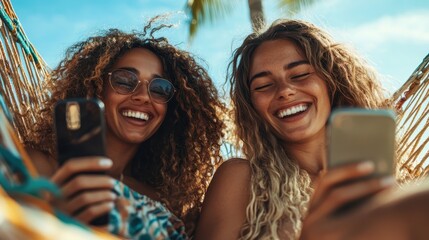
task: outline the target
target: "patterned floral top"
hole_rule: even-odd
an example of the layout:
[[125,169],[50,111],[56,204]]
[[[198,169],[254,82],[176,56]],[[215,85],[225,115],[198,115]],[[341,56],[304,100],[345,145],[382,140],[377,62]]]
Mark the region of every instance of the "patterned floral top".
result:
[[168,210],[163,204],[144,195],[142,195],[131,189],[126,185],[119,181],[115,182],[114,190],[119,197],[116,200],[114,210],[110,212],[109,232],[126,238],[143,240],[150,239],[175,239],[179,240],[184,239],[188,239],[183,222]]

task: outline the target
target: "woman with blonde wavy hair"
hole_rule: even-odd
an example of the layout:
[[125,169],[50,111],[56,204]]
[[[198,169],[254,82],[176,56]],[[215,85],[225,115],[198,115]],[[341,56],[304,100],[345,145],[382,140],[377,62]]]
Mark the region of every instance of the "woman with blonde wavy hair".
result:
[[327,171],[326,148],[326,124],[332,109],[340,107],[357,107],[373,109],[390,107],[375,73],[365,62],[344,46],[333,41],[328,34],[310,23],[298,20],[278,20],[262,33],[251,33],[235,51],[229,67],[230,91],[234,109],[233,117],[236,127],[236,134],[242,146],[242,151],[246,159],[231,159],[222,164],[215,174],[206,195],[196,235],[198,239],[335,239],[343,234],[347,224],[353,224],[349,214],[333,217],[335,210],[346,203],[375,194],[395,183],[392,176],[367,179],[363,178],[374,170],[374,166],[369,160],[340,167]]
[[[159,30],[170,26],[159,23],[161,16],[150,20],[142,32],[136,31],[127,33],[114,28],[72,46],[67,50],[65,58],[52,73],[52,78],[48,81],[51,98],[40,112],[33,139],[26,139],[29,152],[41,174],[50,178],[60,187],[63,197],[52,202],[55,206],[84,223],[91,224],[94,219],[108,212],[111,218],[109,229],[120,236],[134,239],[148,237],[155,239],[184,239],[183,222],[188,236],[192,236],[206,189],[215,169],[221,162],[220,147],[224,124],[217,113],[225,109],[212,82],[204,68],[199,65],[191,54],[175,47],[166,38],[153,36]],[[75,159],[59,166],[56,157],[53,111],[55,103],[60,100],[79,97],[100,99],[105,105],[106,139],[106,156]],[[108,175],[87,174],[103,171]],[[150,224],[159,223],[158,228],[152,228]]]

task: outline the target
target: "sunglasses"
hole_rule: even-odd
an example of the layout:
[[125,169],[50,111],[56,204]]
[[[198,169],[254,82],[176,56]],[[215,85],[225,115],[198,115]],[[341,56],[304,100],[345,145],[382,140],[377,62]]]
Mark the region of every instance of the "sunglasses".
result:
[[[137,75],[133,72],[128,70],[122,69],[118,69],[108,73],[110,86],[118,93],[124,95],[128,95],[134,93],[142,81],[140,81]],[[151,100],[157,103],[167,103],[173,96],[176,90],[171,82],[165,79],[159,78],[154,78],[148,82],[147,87],[148,93]]]

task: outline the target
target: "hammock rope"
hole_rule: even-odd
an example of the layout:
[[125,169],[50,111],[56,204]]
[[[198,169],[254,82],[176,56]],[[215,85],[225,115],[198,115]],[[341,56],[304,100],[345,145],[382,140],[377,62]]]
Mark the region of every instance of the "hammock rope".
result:
[[32,57],[38,67],[39,65],[39,57],[36,53],[36,52],[26,36],[20,23],[12,8],[11,4],[8,2],[4,4],[4,8],[0,8],[0,16],[3,22],[7,27],[12,34],[15,40],[16,40],[20,43],[26,54]]
[[406,82],[393,94],[392,98],[395,102],[398,113],[397,121],[398,125],[397,130],[399,137],[397,151],[397,159],[401,159],[398,165],[399,174],[399,178],[404,181],[420,177],[425,176],[429,173],[429,164],[428,160],[429,156],[429,80],[429,54],[428,54]]
[[26,137],[32,130],[32,126],[35,121],[35,112],[41,107],[43,102],[49,95],[43,88],[44,81],[49,75],[50,70],[46,63],[28,39],[15,13],[9,0],[1,0],[0,11],[0,36],[0,94],[3,95],[6,104],[14,115],[13,124],[18,133],[20,140],[26,139]]

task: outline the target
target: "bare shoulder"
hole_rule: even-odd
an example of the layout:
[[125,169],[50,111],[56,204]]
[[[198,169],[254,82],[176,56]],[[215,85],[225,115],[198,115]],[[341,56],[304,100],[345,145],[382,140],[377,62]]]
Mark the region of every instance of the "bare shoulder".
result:
[[45,177],[49,177],[53,175],[56,169],[56,166],[55,161],[51,156],[44,152],[33,148],[26,148],[26,150],[33,163],[37,170],[39,174]]
[[247,159],[239,158],[233,158],[229,159],[224,162],[223,162],[221,166],[225,166],[234,165],[244,167],[249,167],[250,170],[250,168],[249,161]]
[[248,160],[240,158],[234,158],[226,161],[218,168],[215,174],[215,177],[221,175],[224,177],[226,174],[228,178],[228,176],[231,175],[230,177],[235,178],[239,178],[244,177],[247,181],[250,177],[250,165]]
[[[237,197],[238,194],[248,194],[249,192],[251,172],[250,169],[250,165],[247,160],[238,158],[234,158],[226,161],[218,168],[209,186],[208,194],[219,194],[218,198],[226,198]],[[235,200],[233,199],[224,199],[227,200]],[[224,194],[227,193],[227,195]]]
[[241,159],[230,159],[223,163],[216,172],[210,185],[205,197],[199,223],[197,227],[196,239],[238,239],[240,230],[246,218],[246,210],[250,197],[250,166],[247,160]]

